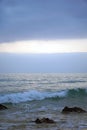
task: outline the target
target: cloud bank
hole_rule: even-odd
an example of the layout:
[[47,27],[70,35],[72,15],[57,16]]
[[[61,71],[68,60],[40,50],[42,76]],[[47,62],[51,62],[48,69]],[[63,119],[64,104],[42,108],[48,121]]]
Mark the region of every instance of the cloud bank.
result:
[[68,53],[72,52],[70,53],[75,52],[87,52],[87,39],[73,39],[75,40],[71,39],[73,40],[46,40],[48,41],[44,40],[46,41],[38,40],[22,41],[7,43],[0,44],[0,53]]
[[17,41],[26,40],[30,40],[41,39],[41,40],[45,39],[49,39],[74,38],[87,38],[87,4],[86,0],[43,0],[6,0],[1,0],[0,3],[0,42]]

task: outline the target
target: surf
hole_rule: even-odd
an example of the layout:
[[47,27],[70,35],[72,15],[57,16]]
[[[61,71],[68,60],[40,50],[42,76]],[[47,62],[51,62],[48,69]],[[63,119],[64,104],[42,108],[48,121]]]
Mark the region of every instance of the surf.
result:
[[54,92],[50,91],[43,91],[33,90],[22,92],[13,93],[7,94],[1,94],[0,97],[0,103],[19,103],[24,102],[37,100],[52,99],[57,99],[59,100],[63,98],[77,97],[80,98],[78,97],[83,97],[87,96],[87,89],[85,88],[81,89],[83,88],[79,88],[75,89],[68,89],[55,92],[53,91]]

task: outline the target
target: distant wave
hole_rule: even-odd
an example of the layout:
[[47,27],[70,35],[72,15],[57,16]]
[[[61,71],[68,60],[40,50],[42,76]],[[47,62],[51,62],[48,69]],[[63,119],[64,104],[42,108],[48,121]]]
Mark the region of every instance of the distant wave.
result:
[[84,80],[70,80],[66,81],[62,81],[59,83],[82,83],[87,81]]
[[0,95],[0,103],[18,103],[30,101],[37,100],[43,100],[48,98],[51,99],[56,98],[60,98],[58,99],[69,97],[76,96],[80,97],[78,96],[82,97],[80,96],[87,96],[87,89],[82,89],[78,88],[78,89],[63,90],[62,91],[54,92],[41,92],[36,90],[32,90],[28,92],[24,92],[14,93],[8,94]]
[[[21,82],[26,81],[28,81],[30,83],[37,82],[41,82],[39,80],[35,80],[25,79],[14,79],[10,78],[12,79],[8,78],[0,78],[0,82],[5,82],[3,81],[8,82],[23,81]],[[67,79],[69,80],[56,81],[59,83],[82,83],[87,82],[86,80],[76,80],[78,79],[71,80]],[[39,84],[49,84],[49,82],[43,83],[45,82]],[[54,84],[54,82],[50,82],[50,84]],[[43,81],[43,80],[42,79],[42,81]]]

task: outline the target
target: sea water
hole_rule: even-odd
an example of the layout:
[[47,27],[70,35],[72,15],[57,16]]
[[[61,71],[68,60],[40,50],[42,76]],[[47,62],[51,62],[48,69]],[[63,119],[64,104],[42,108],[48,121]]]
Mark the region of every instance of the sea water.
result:
[[[15,73],[17,74],[0,74],[0,103],[8,107],[8,108],[9,109],[0,111],[0,130],[38,130],[36,129],[43,130],[87,130],[87,115],[86,113],[82,114],[75,113],[67,114],[62,114],[61,112],[62,110],[65,106],[72,107],[76,106],[81,108],[87,110],[87,73],[80,73],[76,74],[68,73],[70,74],[62,73],[63,74],[52,73],[46,74],[48,73],[41,74],[43,73],[36,74],[38,73],[32,74],[19,74]],[[57,123],[53,124],[36,124],[34,121],[38,118],[44,118],[42,117],[47,117],[52,119]]]

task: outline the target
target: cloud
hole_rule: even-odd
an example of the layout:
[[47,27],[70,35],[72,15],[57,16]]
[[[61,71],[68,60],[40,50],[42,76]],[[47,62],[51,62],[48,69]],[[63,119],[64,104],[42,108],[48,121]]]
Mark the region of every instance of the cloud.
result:
[[2,53],[6,52],[4,53],[63,53],[78,52],[87,52],[87,39],[76,39],[68,40],[64,39],[66,40],[46,40],[48,41],[44,40],[33,40],[23,41],[19,41],[15,42],[7,43],[0,44],[0,52]]
[[79,38],[79,37],[83,38],[87,38],[87,2],[83,0],[59,0],[55,0],[55,2],[52,0],[46,0],[42,1],[38,0],[12,0],[14,1],[9,0],[7,1],[3,0],[0,4],[0,42],[22,40],[42,39],[49,39],[68,38]]

